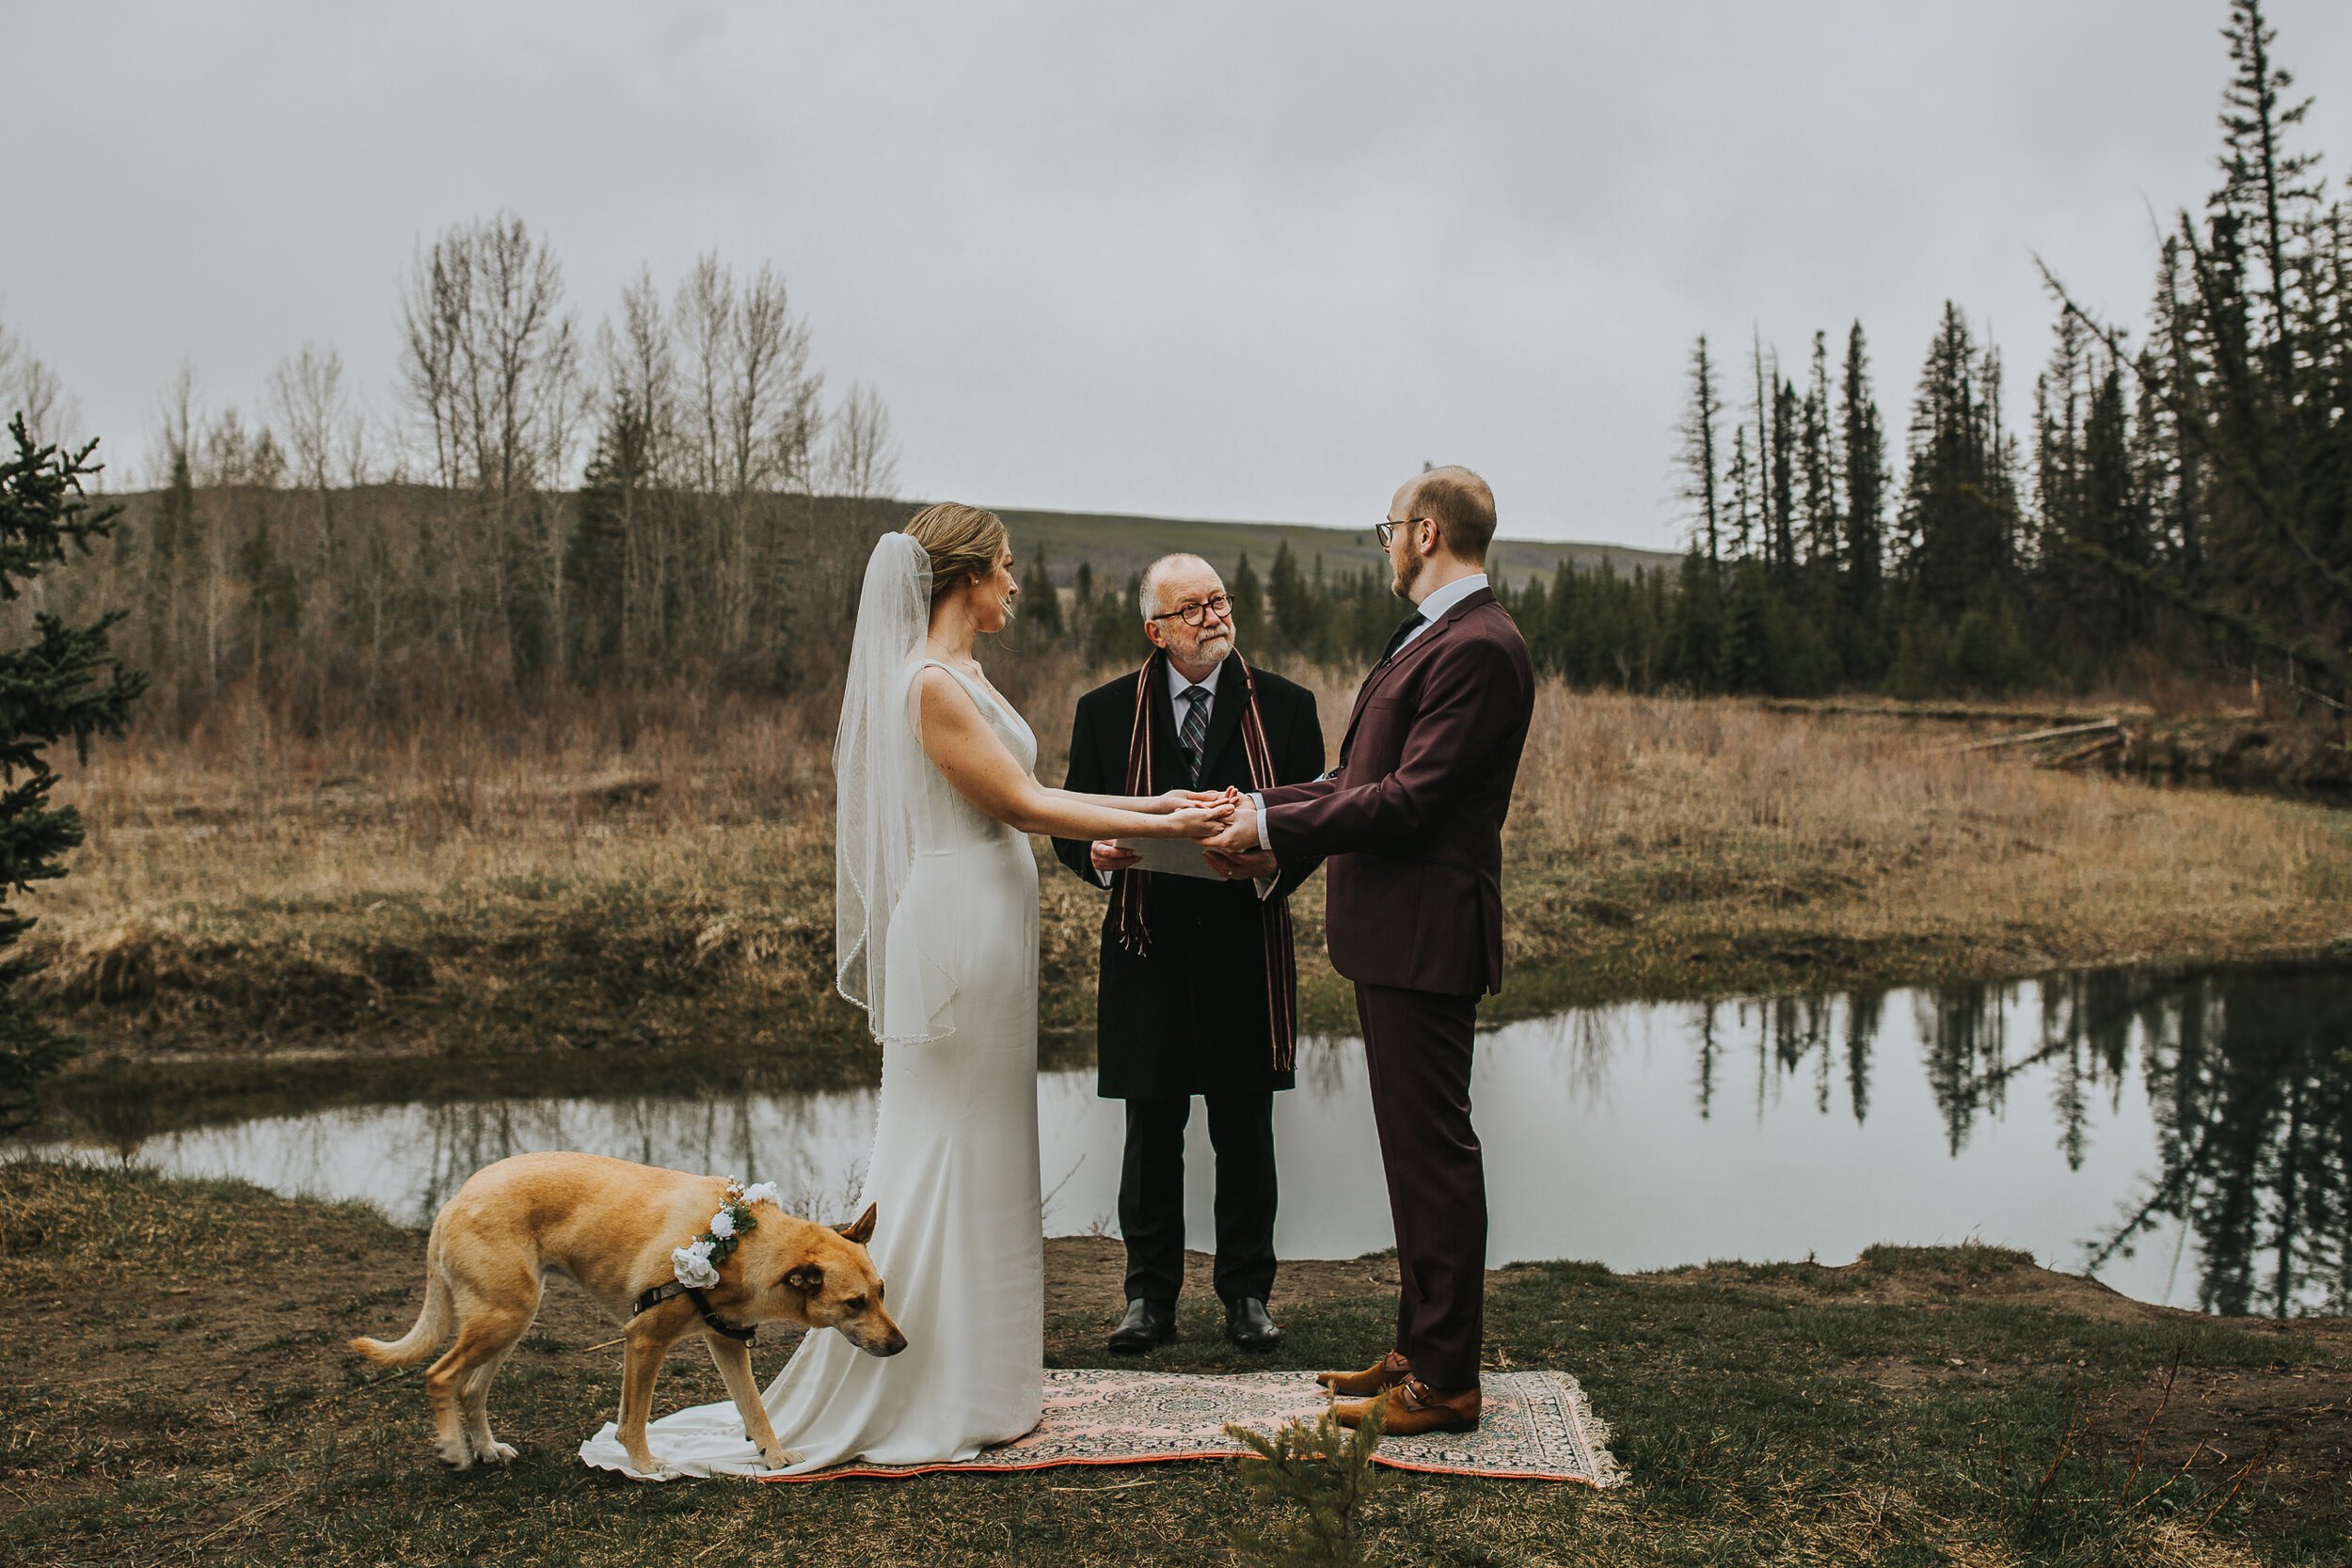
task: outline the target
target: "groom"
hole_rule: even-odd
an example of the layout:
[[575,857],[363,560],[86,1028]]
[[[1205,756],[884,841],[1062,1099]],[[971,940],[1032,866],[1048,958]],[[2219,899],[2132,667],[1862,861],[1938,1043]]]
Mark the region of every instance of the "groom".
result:
[[1375,532],[1393,571],[1392,592],[1415,606],[1359,689],[1337,768],[1320,780],[1254,792],[1210,847],[1230,854],[1269,849],[1283,863],[1328,856],[1327,942],[1333,967],[1354,983],[1399,1256],[1401,1292],[1393,1348],[1367,1371],[1319,1373],[1319,1382],[1356,1401],[1338,1406],[1339,1419],[1354,1426],[1381,1400],[1389,1433],[1473,1430],[1478,1425],[1486,1216],[1481,1151],[1470,1117],[1475,1006],[1502,979],[1501,834],[1532,714],[1534,684],[1526,645],[1488,585],[1484,562],[1497,519],[1488,485],[1464,467],[1438,467],[1403,485]]
[[[1083,879],[1112,891],[1101,941],[1097,1028],[1100,1096],[1126,1101],[1126,1136],[1118,1210],[1127,1253],[1126,1312],[1108,1340],[1113,1353],[1140,1354],[1172,1338],[1184,1258],[1184,1143],[1193,1095],[1203,1097],[1216,1157],[1214,1285],[1227,1307],[1227,1338],[1247,1351],[1273,1350],[1281,1333],[1265,1309],[1277,1269],[1273,1237],[1277,1199],[1271,1095],[1293,1085],[1296,975],[1286,896],[1315,869],[1318,860],[1250,850],[1224,858],[1214,878],[1136,871],[1136,854],[1111,841],[1055,840],[1057,856]],[[1177,789],[1262,788],[1312,778],[1324,768],[1323,738],[1311,692],[1246,662],[1235,649],[1231,600],[1214,569],[1197,556],[1176,554],[1153,562],[1141,581],[1144,637],[1153,650],[1139,673],[1124,675],[1081,697],[1075,712],[1066,788],[1084,793],[1143,796]]]

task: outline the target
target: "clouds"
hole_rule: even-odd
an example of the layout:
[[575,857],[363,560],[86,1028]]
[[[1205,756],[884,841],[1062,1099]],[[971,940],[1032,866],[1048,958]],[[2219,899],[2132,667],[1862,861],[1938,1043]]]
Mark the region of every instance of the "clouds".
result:
[[[308,339],[335,342],[373,398],[389,396],[394,280],[418,241],[451,222],[513,208],[554,243],[583,313],[601,316],[643,261],[667,284],[702,251],[784,269],[834,384],[867,381],[890,401],[910,492],[1012,504],[1353,521],[1424,458],[1471,462],[1495,481],[1509,531],[1667,544],[1676,531],[1666,469],[1688,340],[1763,338],[1800,359],[1812,331],[1865,320],[1893,424],[1944,297],[1989,318],[2017,376],[2042,356],[2049,321],[2027,259],[2038,248],[2093,301],[2136,318],[2153,269],[2147,221],[2212,186],[2213,116],[2226,71],[2219,4],[2111,0],[2058,7],[2008,1],[1930,6],[779,6],[52,8],[8,24],[51,71],[0,109],[0,130],[88,179],[54,224],[0,231],[0,309],[69,380],[109,445],[135,447],[154,391],[187,353],[221,396],[254,403],[272,362]],[[2352,159],[2351,12],[2322,0],[2272,0],[2283,59],[2321,99],[2309,141]]]

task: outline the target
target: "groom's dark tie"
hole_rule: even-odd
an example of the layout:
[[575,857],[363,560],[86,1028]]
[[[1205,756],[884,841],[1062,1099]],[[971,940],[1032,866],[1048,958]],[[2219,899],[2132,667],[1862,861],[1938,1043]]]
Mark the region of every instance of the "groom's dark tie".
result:
[[1400,624],[1389,641],[1379,663],[1384,664],[1395,656],[1414,630],[1425,624],[1425,618],[1417,610]]
[[1199,786],[1205,766],[1205,742],[1210,689],[1204,686],[1196,684],[1187,687],[1180,695],[1191,705],[1181,727],[1181,742],[1189,754],[1189,780],[1194,788]]

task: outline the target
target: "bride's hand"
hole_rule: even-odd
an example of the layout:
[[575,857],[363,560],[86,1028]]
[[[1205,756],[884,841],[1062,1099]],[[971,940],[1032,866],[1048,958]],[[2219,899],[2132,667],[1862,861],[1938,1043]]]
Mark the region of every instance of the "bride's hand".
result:
[[1188,808],[1204,807],[1230,801],[1235,792],[1229,787],[1221,790],[1208,791],[1172,789],[1155,798],[1150,810],[1158,814],[1177,813]]
[[1168,813],[1171,825],[1178,830],[1177,836],[1193,839],[1206,839],[1223,829],[1232,816],[1233,808],[1231,802],[1222,801],[1213,806],[1186,806]]

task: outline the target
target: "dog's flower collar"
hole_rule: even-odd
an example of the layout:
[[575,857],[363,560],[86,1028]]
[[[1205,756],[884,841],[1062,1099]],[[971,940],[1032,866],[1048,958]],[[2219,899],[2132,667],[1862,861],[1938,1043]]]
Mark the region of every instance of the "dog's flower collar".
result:
[[678,1283],[693,1290],[707,1289],[719,1283],[719,1267],[732,1253],[743,1236],[757,1226],[751,1205],[763,1201],[781,1205],[778,1190],[771,1180],[747,1186],[738,1178],[729,1176],[726,1186],[727,1201],[716,1212],[707,1231],[672,1252],[675,1275]]

